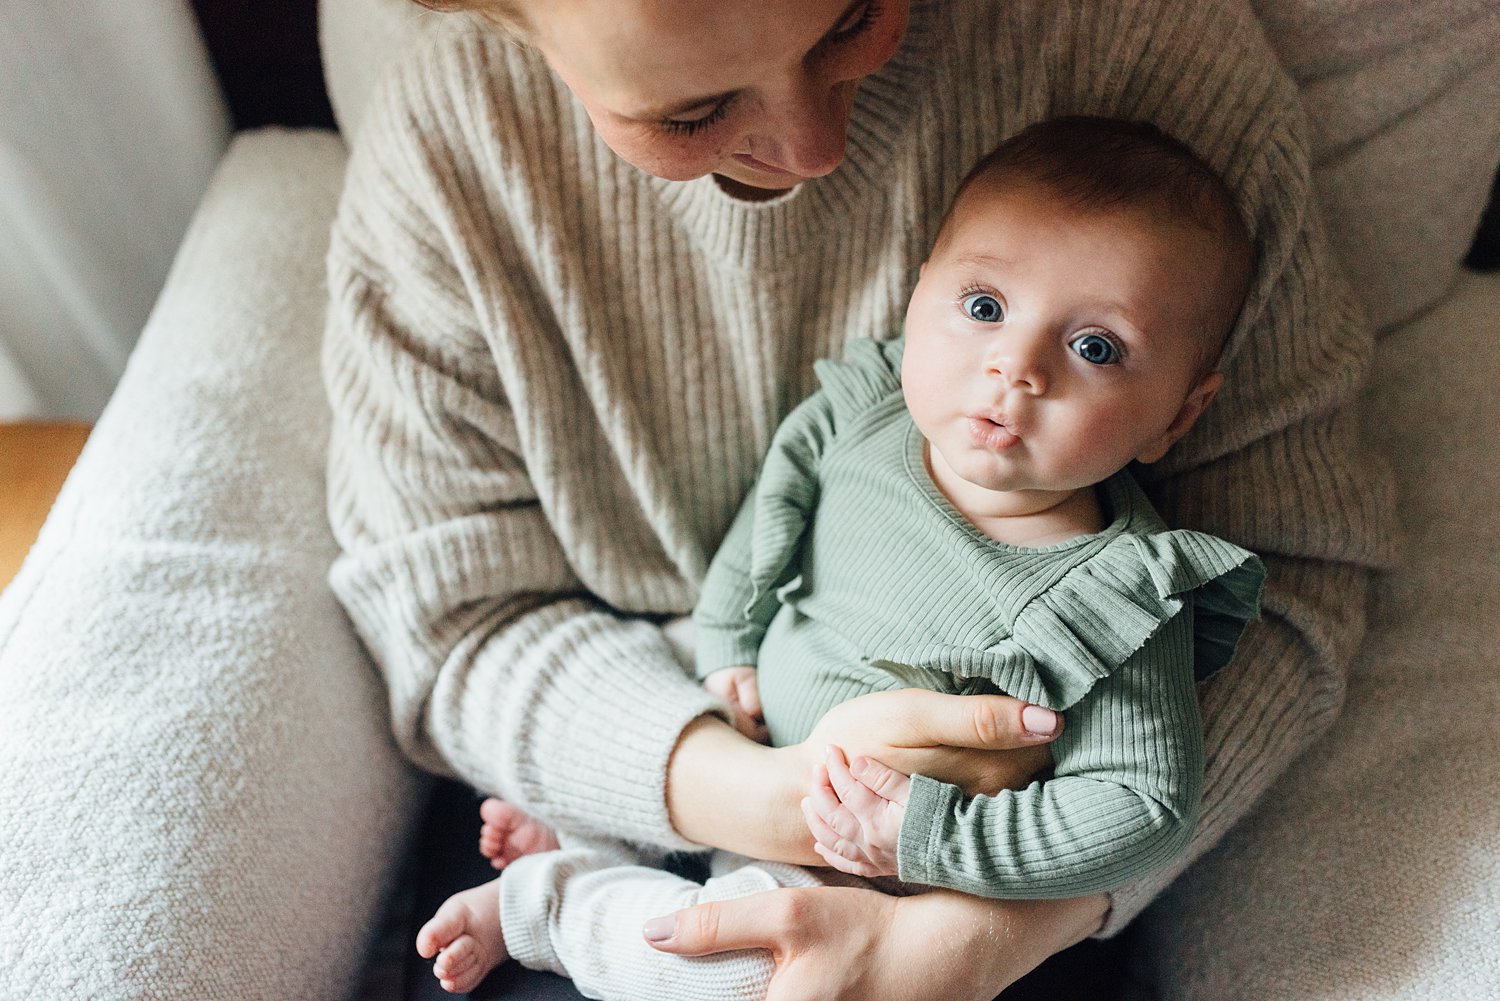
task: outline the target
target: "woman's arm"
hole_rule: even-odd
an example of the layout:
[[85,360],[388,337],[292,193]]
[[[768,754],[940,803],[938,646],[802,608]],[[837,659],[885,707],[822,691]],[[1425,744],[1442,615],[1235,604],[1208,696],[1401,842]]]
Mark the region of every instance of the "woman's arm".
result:
[[[440,130],[452,117],[433,81],[446,76],[419,63],[402,67],[386,82],[356,138],[328,260],[329,301],[323,367],[332,411],[329,469],[329,518],[343,551],[331,573],[332,584],[387,682],[394,735],[407,755],[429,770],[456,775],[568,829],[685,849],[668,821],[663,790],[668,756],[684,726],[715,708],[714,700],[686,675],[657,625],[616,612],[592,596],[554,530],[525,457],[527,411],[513,406],[484,324],[511,330],[530,343],[541,315],[522,256],[511,247],[503,268],[473,255],[509,238],[499,217],[485,242],[473,234],[474,197],[460,143]],[[523,375],[517,380],[526,392],[543,392]],[[482,303],[475,300],[478,281],[488,283]]]
[[1047,746],[1062,730],[1061,718],[1051,711],[1003,696],[956,696],[917,690],[873,693],[834,707],[804,743],[776,749],[752,743],[718,718],[700,718],[685,728],[668,764],[667,803],[673,825],[683,837],[756,858],[819,865],[799,804],[829,744],[879,759],[905,771],[941,777],[972,792],[995,792],[1004,788],[1022,788],[1051,765]]

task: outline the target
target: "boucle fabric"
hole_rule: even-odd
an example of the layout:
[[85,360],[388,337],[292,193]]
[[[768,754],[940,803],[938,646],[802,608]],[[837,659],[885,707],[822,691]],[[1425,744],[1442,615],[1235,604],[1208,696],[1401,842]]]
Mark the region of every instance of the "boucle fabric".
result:
[[402,760],[390,736],[383,691],[324,580],[335,547],[321,515],[327,414],[315,362],[324,295],[320,262],[345,160],[342,145],[328,133],[265,132],[237,139],[213,181],[136,353],[18,578],[0,600],[0,997],[8,1001],[210,998],[264,1000],[339,996],[352,989],[423,785]]
[[1296,93],[1275,66],[1251,14],[1236,4],[917,3],[902,51],[861,88],[840,170],[768,204],[733,202],[708,178],[682,184],[650,178],[615,158],[538,58],[492,31],[457,32],[421,49],[390,78],[361,125],[330,254],[331,311],[324,360],[334,412],[329,509],[344,551],[332,580],[389,684],[397,739],[416,761],[500,793],[569,830],[676,847],[662,793],[666,760],[685,721],[710,707],[651,621],[684,612],[778,421],[811,387],[811,363],[872,330],[893,329],[945,205],[966,168],[1003,136],[1047,114],[1085,113],[1151,118],[1195,147],[1239,194],[1260,246],[1262,269],[1227,361],[1229,383],[1205,418],[1146,485],[1168,522],[1221,536],[1267,557],[1266,619],[1247,630],[1242,655],[1202,691],[1209,767],[1197,836],[1175,865],[1114,895],[1111,934],[1222,834],[1334,716],[1362,621],[1368,568],[1384,561],[1388,488],[1379,463],[1358,453],[1345,403],[1363,377],[1373,341],[1330,263],[1312,199]]

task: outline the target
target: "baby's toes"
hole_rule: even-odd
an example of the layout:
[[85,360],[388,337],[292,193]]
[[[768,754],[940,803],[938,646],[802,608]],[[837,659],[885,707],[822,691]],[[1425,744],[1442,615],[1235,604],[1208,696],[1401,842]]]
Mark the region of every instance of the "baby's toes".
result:
[[467,935],[460,938],[439,955],[434,965],[434,973],[445,990],[455,993],[466,993],[478,985],[492,966],[481,961],[480,948],[473,938]]
[[452,979],[468,971],[477,961],[477,946],[472,936],[462,935],[447,946],[437,955],[433,968],[433,973],[441,979]]
[[451,898],[420,928],[416,941],[417,952],[424,958],[433,958],[466,932],[468,910]]

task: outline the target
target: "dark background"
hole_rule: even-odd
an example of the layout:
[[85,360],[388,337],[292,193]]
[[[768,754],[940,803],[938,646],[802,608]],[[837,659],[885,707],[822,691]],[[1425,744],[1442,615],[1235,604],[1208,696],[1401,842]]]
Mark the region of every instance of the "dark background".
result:
[[317,42],[317,0],[194,0],[193,5],[212,61],[229,104],[236,129],[269,125],[334,127],[334,120],[325,90]]

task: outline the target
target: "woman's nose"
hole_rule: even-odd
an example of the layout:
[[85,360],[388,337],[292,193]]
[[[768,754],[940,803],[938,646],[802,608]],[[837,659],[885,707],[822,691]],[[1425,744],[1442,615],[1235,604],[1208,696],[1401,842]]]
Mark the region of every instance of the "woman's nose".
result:
[[819,177],[832,172],[841,162],[844,156],[853,83],[829,85],[806,81],[790,89],[783,100],[777,103],[767,124],[768,137],[774,142],[775,164],[802,177]]

